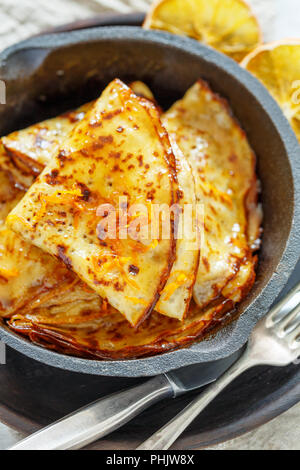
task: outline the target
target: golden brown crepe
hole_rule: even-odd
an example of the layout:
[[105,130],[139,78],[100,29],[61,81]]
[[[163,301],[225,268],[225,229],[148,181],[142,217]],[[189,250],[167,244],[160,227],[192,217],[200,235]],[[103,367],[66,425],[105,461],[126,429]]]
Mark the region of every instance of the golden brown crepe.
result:
[[[22,171],[22,178],[23,184],[25,175],[27,174],[27,183],[26,190],[33,182],[33,178],[40,174],[45,167],[50,162],[78,122],[82,120],[89,109],[93,106],[94,102],[90,102],[83,105],[76,109],[72,110],[53,118],[34,124],[19,131],[15,131],[1,139],[7,153],[6,158],[11,158],[17,168]],[[144,82],[136,81],[130,84],[130,87],[135,94],[154,102],[156,101],[151,91]]]
[[[10,175],[7,171],[3,171],[0,165],[0,226],[4,223],[6,217],[9,213],[15,206],[23,196],[23,192],[16,189],[11,179],[10,180]],[[1,154],[0,157],[1,160]]]
[[[198,202],[203,204],[204,210],[203,239],[199,268],[194,289],[194,299],[200,308],[206,305],[220,294],[229,281],[235,277],[243,265],[253,262],[251,245],[258,239],[261,219],[257,203],[257,180],[255,172],[255,156],[248,142],[246,135],[233,116],[227,102],[211,91],[206,82],[198,81],[186,94],[183,98],[174,104],[169,111],[162,116],[162,120],[169,133],[175,134],[177,143],[191,165],[195,179]],[[249,266],[249,275],[251,278],[251,267]]]
[[20,181],[25,185],[29,182],[28,177],[15,168],[2,147],[0,151],[0,180],[1,184],[0,191],[0,316],[8,318],[16,312],[26,313],[37,306],[44,308],[58,304],[62,310],[64,305],[76,301],[88,301],[96,299],[100,301],[97,295],[93,292],[73,273],[66,268],[64,264],[23,239],[4,225],[6,216],[25,194],[19,187]]
[[[93,103],[87,103],[76,110],[31,126],[23,130],[15,132],[3,138],[6,149],[16,162],[20,164],[20,158],[24,163],[32,160],[31,167],[42,168],[51,161],[60,146],[76,125],[85,115]],[[176,257],[171,274],[156,306],[156,310],[165,315],[176,318],[182,319],[187,312],[192,294],[192,290],[199,261],[199,249],[196,244],[195,235],[196,227],[191,226],[187,239],[181,238],[176,245]],[[172,144],[176,158],[177,173],[180,189],[180,198],[179,203],[184,210],[184,204],[196,204],[194,179],[189,164],[177,145],[174,138]],[[142,81],[131,82],[130,87],[136,95],[143,97],[155,103],[155,99],[150,89]],[[184,232],[181,236],[185,236]]]
[[[59,147],[74,128],[77,122],[81,121],[93,103],[87,103],[76,110],[31,126],[23,130],[15,132],[3,138],[8,152],[20,166],[20,157],[25,163],[32,159],[32,166],[43,168],[55,155]],[[170,277],[160,296],[160,300],[156,307],[157,311],[171,317],[182,319],[187,312],[192,294],[192,290],[199,261],[199,249],[196,244],[195,233],[189,233],[189,239],[178,240],[176,246],[176,257]],[[195,185],[189,164],[173,139],[172,144],[176,158],[177,175],[180,187],[180,199],[179,203],[183,209],[184,204],[195,204]],[[130,87],[136,95],[143,97],[155,103],[155,99],[149,88],[142,81],[131,82]],[[29,174],[26,178],[31,178],[31,183],[26,186],[29,187],[33,182],[33,177]],[[195,232],[197,227],[190,227],[191,232]]]
[[167,316],[181,320],[185,317],[188,311],[199,264],[200,250],[200,235],[197,229],[196,210],[196,200],[195,183],[191,168],[187,160],[176,143],[175,136],[170,136],[175,157],[178,186],[180,195],[178,204],[179,208],[177,223],[177,239],[175,260],[167,282],[162,292],[158,302],[155,308],[158,312]]
[[[132,359],[167,352],[190,344],[205,337],[230,321],[234,316],[234,303],[231,299],[220,296],[218,300],[200,310],[192,300],[188,314],[182,322],[153,312],[137,329],[133,328],[125,318],[108,304],[103,303],[100,309],[95,311],[95,302],[79,302],[62,311],[59,307],[44,308],[36,308],[25,314],[15,314],[9,321],[9,325],[14,331],[27,336],[35,343],[62,353],[97,359]],[[247,283],[240,284],[237,279],[231,281],[231,290],[227,292],[228,297],[233,296],[239,299],[246,296],[254,283],[255,275],[254,267],[251,263],[252,277],[247,276]]]
[[55,155],[59,148],[75,126],[77,122],[81,121],[87,112],[91,107],[93,103],[87,103],[77,109],[66,113],[55,118],[52,118],[28,127],[22,130],[16,131],[2,138],[3,144],[8,154],[12,159],[15,165],[24,172],[37,176]]
[[224,317],[233,307],[233,302],[225,300],[200,312],[198,308],[193,304],[188,316],[183,322],[153,312],[137,329],[132,328],[121,314],[108,305],[97,318],[92,318],[93,313],[86,305],[86,310],[82,310],[70,320],[75,310],[67,311],[63,318],[59,315],[55,316],[55,309],[40,309],[25,315],[14,315],[9,322],[9,326],[19,333],[29,336],[31,340],[46,347],[52,348],[64,353],[85,357],[101,359],[131,359],[166,352],[191,343],[197,339],[203,338],[216,327],[224,324]]
[[[7,224],[24,238],[51,254],[58,257],[98,294],[123,314],[132,325],[136,326],[152,311],[167,280],[174,260],[175,246],[173,228],[170,222],[169,237],[162,237],[161,220],[157,239],[142,238],[143,233],[135,233],[136,239],[131,236],[124,240],[114,234],[109,239],[98,230],[99,224],[106,223],[107,214],[97,212],[100,206],[109,205],[116,213],[120,224],[120,198],[126,198],[129,211],[134,205],[146,207],[153,204],[171,206],[177,202],[177,191],[174,156],[167,133],[161,125],[158,112],[155,105],[137,96],[122,82],[115,80],[106,89],[83,119],[78,124],[60,149],[57,157],[52,160],[18,205],[8,217]],[[130,215],[135,218],[136,212]]]
[[130,84],[129,86],[136,95],[147,99],[150,101],[154,102],[157,104],[154,96],[152,92],[149,88],[144,82],[139,81],[135,81],[131,83]]
[[[162,118],[173,140],[173,152],[176,156],[179,187],[180,193],[180,180],[184,188],[182,198],[189,201],[193,200],[193,185],[195,180],[197,201],[205,204],[205,223],[204,252],[198,274],[198,292],[203,292],[203,298],[197,296],[200,307],[192,300],[186,313],[182,316],[183,305],[189,305],[187,298],[191,295],[192,279],[182,285],[185,295],[180,295],[180,283],[172,280],[176,262],[184,260],[177,243],[175,261],[165,288],[171,285],[170,292],[174,297],[177,310],[172,318],[164,315],[173,315],[171,297],[164,304],[166,311],[163,316],[154,310],[137,328],[133,328],[123,315],[96,294],[72,272],[65,269],[61,261],[55,260],[63,271],[74,277],[74,282],[68,281],[60,289],[51,287],[44,296],[40,293],[10,314],[9,325],[14,331],[26,336],[39,345],[64,353],[88,358],[105,359],[121,359],[141,357],[172,350],[189,344],[204,337],[230,320],[235,305],[245,297],[254,283],[256,258],[252,253],[259,245],[260,210],[257,201],[257,181],[255,173],[255,159],[244,133],[231,115],[228,105],[210,90],[204,82],[200,82],[189,91],[184,99],[177,103]],[[223,240],[218,241],[216,232],[224,234],[227,230],[234,242],[222,257]],[[55,153],[55,142],[48,146],[49,160]],[[228,266],[229,272],[214,265],[215,259]],[[152,99],[145,88],[138,86],[136,91],[140,90],[142,96]],[[195,256],[191,256],[189,260],[191,272],[195,271]],[[232,259],[233,250],[236,246],[242,253],[236,253],[236,265]],[[16,146],[22,146],[20,135],[15,134]],[[241,231],[232,230],[231,223],[238,223]],[[4,202],[4,210],[11,209],[12,203]],[[224,147],[221,142],[225,135],[224,125],[227,132]],[[33,156],[35,143],[33,140],[31,149]],[[180,175],[179,161],[184,170]],[[163,294],[156,307],[162,304]],[[42,252],[28,242],[28,246]],[[43,256],[54,259],[44,252]],[[55,140],[60,140],[58,131]],[[193,174],[189,176],[189,165]],[[203,280],[199,275],[202,268]],[[56,120],[57,129],[60,116]],[[190,177],[191,185],[186,185]],[[245,165],[240,164],[244,157]],[[211,263],[207,263],[206,254]],[[232,152],[229,158],[229,148]]]
[[[82,120],[89,109],[93,106],[94,102],[89,102],[74,110],[69,111],[56,117],[34,124],[24,129],[12,133],[2,138],[2,141],[6,151],[18,169],[22,171],[22,178],[24,184],[24,178],[27,173],[27,183],[26,190],[33,183],[32,176],[36,177],[52,159],[58,151],[77,123]],[[141,80],[130,83],[130,87],[137,96],[143,97],[151,101],[155,102],[154,96],[149,88]]]

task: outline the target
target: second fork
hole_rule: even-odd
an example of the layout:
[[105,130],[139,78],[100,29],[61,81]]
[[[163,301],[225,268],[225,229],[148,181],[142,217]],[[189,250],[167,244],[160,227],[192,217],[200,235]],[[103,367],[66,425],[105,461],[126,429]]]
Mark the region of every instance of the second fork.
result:
[[[261,365],[266,364],[276,366],[286,366],[296,360],[300,355],[300,299],[296,299],[300,293],[300,283],[298,283],[276,306],[272,308],[268,315],[261,320],[254,329],[250,338],[245,352],[239,360],[213,384],[208,387],[200,396],[195,399],[174,418],[151,437],[136,449],[139,450],[167,450],[177,439],[183,432],[218,394],[237,377],[245,371],[257,365]],[[298,303],[290,309],[284,312],[284,308],[294,301]]]

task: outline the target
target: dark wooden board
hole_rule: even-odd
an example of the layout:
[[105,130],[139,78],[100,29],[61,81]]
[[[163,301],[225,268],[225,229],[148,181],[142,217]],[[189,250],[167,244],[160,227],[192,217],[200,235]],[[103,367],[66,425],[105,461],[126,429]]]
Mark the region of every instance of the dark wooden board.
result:
[[[28,434],[80,407],[103,396],[138,383],[145,379],[111,378],[86,375],[61,370],[41,364],[8,348],[7,355],[7,364],[0,366],[0,420],[22,432]],[[271,420],[300,401],[300,369],[298,364],[285,368],[260,367],[250,370],[234,382],[211,404],[174,445],[174,449],[182,449],[201,448],[225,441],[240,435]],[[133,449],[187,405],[195,393],[172,400],[164,401],[147,411],[119,430],[90,446],[89,449]],[[117,25],[140,25],[144,14],[101,16],[59,27],[55,31],[68,31],[92,26]],[[300,280],[300,266],[299,264],[286,290]]]
[[[92,401],[106,395],[134,385],[146,379],[109,378],[73,373],[43,365],[8,348],[7,355],[7,364],[0,366],[0,420],[24,433],[31,433],[44,426]],[[298,402],[300,398],[300,375],[299,366],[293,365],[287,368],[278,368],[260,367],[249,371],[242,376],[220,395],[190,427],[177,442],[173,448],[179,449],[199,448],[219,443],[244,433],[272,419]],[[89,447],[95,449],[133,449],[187,405],[196,393],[192,393],[174,400],[166,400],[151,408],[119,430]]]

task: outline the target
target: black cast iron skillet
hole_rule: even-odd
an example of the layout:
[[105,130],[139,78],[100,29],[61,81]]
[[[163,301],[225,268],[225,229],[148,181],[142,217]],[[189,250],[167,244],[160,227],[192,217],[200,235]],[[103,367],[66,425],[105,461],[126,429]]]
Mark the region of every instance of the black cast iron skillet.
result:
[[262,198],[264,213],[264,233],[256,284],[248,297],[239,307],[241,316],[208,340],[195,344],[190,347],[144,359],[117,361],[94,361],[67,356],[41,348],[18,336],[4,326],[0,327],[0,338],[12,347],[28,356],[50,365],[65,369],[91,374],[134,377],[154,375],[187,365],[218,360],[228,356],[239,349],[247,340],[254,325],[268,310],[287,281],[299,257],[300,249],[300,148],[293,132],[278,106],[259,82],[230,59],[190,39],[155,31],[144,31],[140,28],[130,27],[108,27],[41,36],[25,41],[5,50],[0,56],[0,78],[6,82],[7,104],[0,106],[0,136],[64,111],[98,96],[105,85],[116,77],[128,82],[137,79],[145,81],[150,87],[161,104],[166,108],[177,99],[200,77],[208,81],[214,90],[229,100],[231,107],[245,129],[258,158],[258,171],[262,184]]

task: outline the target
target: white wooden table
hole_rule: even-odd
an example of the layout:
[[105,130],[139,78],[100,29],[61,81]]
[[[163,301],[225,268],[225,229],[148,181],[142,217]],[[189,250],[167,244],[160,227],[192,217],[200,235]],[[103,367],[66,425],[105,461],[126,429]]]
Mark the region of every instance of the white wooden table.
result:
[[[151,0],[87,0],[83,1],[77,0],[29,0],[19,0],[15,3],[10,0],[0,0],[0,50],[18,41],[38,32],[57,25],[88,17],[103,12],[119,12],[128,13],[132,11],[145,11]],[[214,447],[219,450],[300,450],[300,403],[288,412],[260,428],[241,437]],[[299,0],[248,0],[251,4],[261,23],[264,34],[265,40],[269,41],[289,37],[300,38],[300,27]],[[5,449],[19,440],[23,436],[0,423],[0,450]]]

